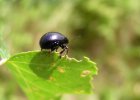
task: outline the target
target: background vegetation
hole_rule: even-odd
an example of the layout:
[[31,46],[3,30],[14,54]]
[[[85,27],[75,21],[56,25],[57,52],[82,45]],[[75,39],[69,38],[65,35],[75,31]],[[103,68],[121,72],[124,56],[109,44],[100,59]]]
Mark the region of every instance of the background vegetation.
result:
[[[96,77],[94,81],[94,94],[87,96],[81,96],[66,95],[64,98],[72,100],[83,100],[81,99],[88,100],[139,100],[140,98],[140,38],[140,0],[72,0],[74,1],[66,0],[9,0],[0,0],[0,45],[1,49],[0,50],[4,49],[3,55],[5,52],[9,57],[9,54],[13,55],[13,54],[25,51],[37,50],[40,49],[38,42],[41,36],[45,33],[49,31],[56,31],[60,32],[64,34],[68,37],[70,41],[69,45],[70,51],[68,56],[73,57],[80,59],[84,55],[89,57],[96,62],[99,69],[99,73]],[[24,94],[20,89],[18,85],[5,66],[2,66],[0,72],[0,100],[26,100],[26,96]],[[1,57],[4,57],[1,53]]]

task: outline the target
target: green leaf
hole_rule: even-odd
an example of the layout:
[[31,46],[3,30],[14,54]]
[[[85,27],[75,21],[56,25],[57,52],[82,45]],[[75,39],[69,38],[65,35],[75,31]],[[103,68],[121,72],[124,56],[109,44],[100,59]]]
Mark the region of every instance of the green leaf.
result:
[[63,57],[61,59],[58,53],[49,53],[45,51],[43,52],[35,51],[31,51],[33,52],[27,52],[18,54],[10,58],[6,63],[6,64],[11,71],[14,76],[17,80],[24,91],[27,95],[30,100],[58,100],[62,94],[67,93],[75,94],[80,94],[91,93],[92,89],[91,83],[90,82],[92,78],[92,74],[93,75],[97,74],[97,71],[96,64],[88,59],[87,57],[84,57],[83,60],[79,61],[73,58]]

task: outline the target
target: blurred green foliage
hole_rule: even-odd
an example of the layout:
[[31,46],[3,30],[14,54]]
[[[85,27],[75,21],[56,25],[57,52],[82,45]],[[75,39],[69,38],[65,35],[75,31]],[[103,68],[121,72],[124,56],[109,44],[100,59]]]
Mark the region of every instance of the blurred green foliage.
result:
[[[140,98],[140,41],[140,4],[140,0],[72,0],[74,1],[66,0],[9,0],[0,0],[0,33],[4,33],[3,39],[6,46],[10,52],[12,54],[23,51],[33,50],[40,49],[38,43],[39,39],[45,32],[52,31],[58,31],[63,33],[71,40],[69,45],[70,51],[69,56],[80,58],[84,55],[88,56],[96,62],[99,67],[99,75],[95,78],[94,82],[95,86],[95,95],[86,98],[91,98],[95,100],[139,100]],[[5,68],[1,68],[4,70],[0,70],[0,92],[6,91],[2,89],[4,83],[12,81],[12,84],[16,84],[11,77],[8,81],[7,78],[10,76],[7,72]],[[10,92],[11,97],[16,96],[20,98],[24,98],[23,94],[19,96],[19,95],[16,91],[21,91],[14,86],[12,90],[14,92]],[[82,100],[79,96],[74,98],[76,98]],[[5,92],[1,93],[2,94],[7,93]],[[0,97],[5,97],[3,96],[0,95]]]

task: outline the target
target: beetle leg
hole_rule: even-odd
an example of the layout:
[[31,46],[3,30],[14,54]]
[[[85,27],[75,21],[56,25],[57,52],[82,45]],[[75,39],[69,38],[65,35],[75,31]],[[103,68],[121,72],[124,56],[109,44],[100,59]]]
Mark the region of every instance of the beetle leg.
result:
[[61,57],[63,52],[66,51],[65,57],[68,53],[68,47],[66,46],[63,48],[61,49],[63,49],[60,53],[60,59]]
[[55,51],[56,49],[56,53],[59,47],[56,47]]
[[63,48],[63,49],[60,53],[60,59],[62,55],[62,54],[65,50],[65,48]]
[[51,52],[53,52],[55,49],[56,48],[51,48]]
[[67,46],[65,48],[66,51],[67,49],[66,54],[67,55],[69,50]]

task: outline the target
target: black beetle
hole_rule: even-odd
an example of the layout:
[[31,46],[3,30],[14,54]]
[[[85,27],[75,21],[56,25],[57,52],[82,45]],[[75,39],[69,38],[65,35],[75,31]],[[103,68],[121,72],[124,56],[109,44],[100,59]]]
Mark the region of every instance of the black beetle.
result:
[[66,37],[60,33],[58,32],[47,32],[49,33],[45,33],[41,38],[39,43],[41,48],[41,52],[43,49],[50,49],[51,51],[51,52],[55,50],[58,51],[56,50],[60,47],[63,49],[60,53],[61,56],[62,54],[66,49],[66,54],[68,54],[68,49],[67,45],[69,42],[67,38],[68,37]]

